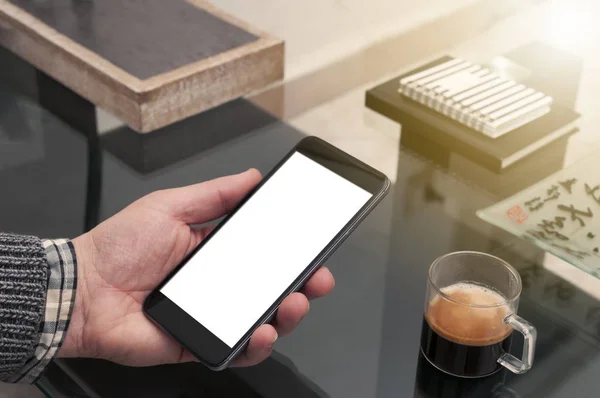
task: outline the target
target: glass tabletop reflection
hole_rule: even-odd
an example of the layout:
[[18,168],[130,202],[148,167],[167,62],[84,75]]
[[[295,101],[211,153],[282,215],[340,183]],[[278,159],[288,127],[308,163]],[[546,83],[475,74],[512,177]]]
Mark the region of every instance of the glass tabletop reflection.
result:
[[[473,211],[494,201],[494,196],[454,176],[427,159],[399,147],[394,187],[386,200],[367,219],[328,262],[338,282],[331,296],[313,303],[310,313],[294,335],[281,339],[272,358],[257,367],[212,373],[195,364],[139,369],[127,368],[102,361],[82,359],[56,360],[52,370],[38,384],[48,391],[70,380],[89,396],[174,396],[195,391],[210,391],[225,396],[233,391],[239,396],[380,397],[415,396],[567,396],[581,391],[582,386],[595,387],[594,369],[599,365],[598,334],[600,301],[588,292],[568,282],[546,268],[553,258],[476,218]],[[212,145],[192,145],[199,140],[194,128],[182,128],[180,134],[140,136],[125,128],[101,136],[100,141],[87,141],[81,134],[21,97],[9,101],[43,136],[43,156],[19,165],[6,166],[0,173],[0,179],[14,187],[12,195],[3,195],[2,220],[9,230],[46,236],[75,236],[85,231],[89,213],[100,215],[92,222],[101,222],[138,197],[157,189],[189,184],[254,167],[266,172],[305,134],[242,100],[217,110],[220,120],[232,112],[252,130],[234,133],[236,125]],[[476,250],[499,255],[518,269],[525,284],[519,312],[537,326],[539,333],[535,366],[527,375],[517,376],[502,371],[491,378],[473,381],[445,376],[431,367],[419,354],[419,342],[428,265],[440,254],[458,250]],[[85,190],[89,178],[100,179],[102,188],[95,198]],[[95,170],[88,164],[90,150],[99,152],[101,167]],[[197,124],[209,129],[211,115]],[[70,148],[72,156],[65,157],[64,148]]]

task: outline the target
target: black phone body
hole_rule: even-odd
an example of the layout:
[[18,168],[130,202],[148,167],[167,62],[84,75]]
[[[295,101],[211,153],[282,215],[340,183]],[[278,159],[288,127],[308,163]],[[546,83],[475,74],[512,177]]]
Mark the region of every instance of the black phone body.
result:
[[145,300],[143,308],[146,315],[167,333],[184,346],[206,366],[214,370],[223,370],[246,345],[252,334],[259,326],[270,320],[285,297],[298,290],[380,201],[389,190],[390,182],[385,175],[317,137],[307,137],[294,147],[278,164],[211,233],[193,252],[189,254]]

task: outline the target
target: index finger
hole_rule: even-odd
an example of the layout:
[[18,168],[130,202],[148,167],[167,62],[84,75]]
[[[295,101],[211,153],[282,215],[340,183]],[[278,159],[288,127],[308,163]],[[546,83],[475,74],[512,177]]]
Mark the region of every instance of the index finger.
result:
[[312,277],[307,281],[305,285],[300,291],[310,300],[318,298],[326,295],[331,292],[335,285],[335,280],[332,274],[328,268],[324,266],[318,269]]

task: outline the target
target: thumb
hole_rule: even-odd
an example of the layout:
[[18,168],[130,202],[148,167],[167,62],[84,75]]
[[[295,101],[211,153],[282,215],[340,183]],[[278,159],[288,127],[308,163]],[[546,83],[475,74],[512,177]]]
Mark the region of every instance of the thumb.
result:
[[244,196],[250,192],[261,180],[261,173],[255,169],[251,169],[243,173],[219,178],[190,186],[165,190],[160,192],[160,201],[166,206],[169,213],[179,220],[189,224],[200,224],[214,220],[230,212]]

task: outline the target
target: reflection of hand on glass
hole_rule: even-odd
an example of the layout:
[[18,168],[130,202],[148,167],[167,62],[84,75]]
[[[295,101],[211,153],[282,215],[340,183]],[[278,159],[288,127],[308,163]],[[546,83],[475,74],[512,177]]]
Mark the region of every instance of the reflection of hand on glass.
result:
[[[251,171],[187,187],[155,192],[135,202],[91,231],[71,241],[45,241],[46,251],[38,238],[0,235],[0,274],[27,266],[31,271],[11,278],[12,290],[0,284],[0,308],[12,308],[6,298],[9,293],[16,295],[13,299],[28,302],[25,320],[19,318],[23,312],[0,315],[0,326],[15,329],[26,327],[30,334],[14,334],[15,341],[24,347],[20,359],[27,360],[26,353],[32,351],[37,343],[52,347],[45,362],[32,359],[35,369],[31,372],[15,366],[0,376],[3,381],[32,381],[56,353],[60,357],[87,357],[102,358],[128,365],[141,366],[192,361],[193,356],[153,324],[142,312],[142,304],[149,293],[213,228],[209,226],[196,229],[190,225],[203,224],[219,218],[231,210],[260,180],[260,173]],[[276,338],[291,333],[308,311],[308,299],[323,296],[333,288],[334,280],[328,268],[320,268],[306,284],[302,291],[288,296],[281,305],[272,325],[263,325],[253,335],[244,353],[237,358],[234,366],[247,366],[259,363],[269,356]],[[43,314],[47,332],[42,335],[43,342],[39,342],[36,334]],[[18,292],[26,282],[36,287],[34,291]],[[49,287],[45,273],[46,262],[51,266]],[[53,323],[57,310],[62,311],[59,324]],[[75,272],[77,276],[76,290],[72,288]],[[0,341],[0,354],[7,349]],[[0,355],[0,366],[4,364]]]

